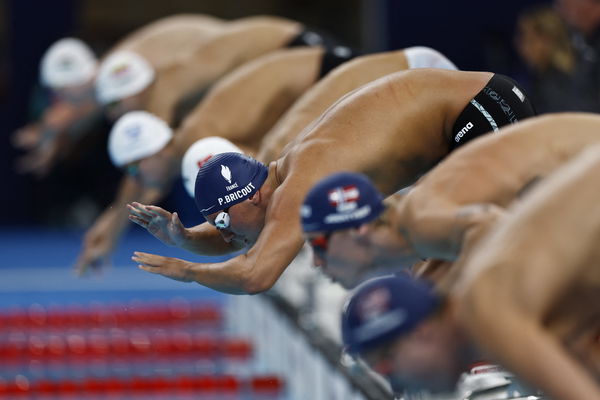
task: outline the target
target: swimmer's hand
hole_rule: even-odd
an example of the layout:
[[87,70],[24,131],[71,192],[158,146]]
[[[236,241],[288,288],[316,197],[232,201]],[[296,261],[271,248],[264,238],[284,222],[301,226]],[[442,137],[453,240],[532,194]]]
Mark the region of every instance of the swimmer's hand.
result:
[[38,146],[41,140],[42,136],[42,132],[41,128],[39,124],[30,124],[26,126],[15,131],[11,138],[12,144],[17,148],[24,150],[29,150],[33,149]]
[[188,282],[194,281],[192,272],[190,268],[191,263],[180,259],[161,256],[139,252],[134,252],[134,256],[132,256],[132,260],[138,263],[138,267],[143,270],[156,274],[159,274],[177,281]]
[[55,141],[46,145],[41,148],[37,148],[32,150],[17,160],[15,166],[17,172],[22,174],[29,173],[33,174],[35,177],[40,178],[47,176],[57,162],[60,157],[61,148],[58,142]]
[[86,275],[91,269],[98,271],[104,266],[109,265],[110,256],[120,235],[119,228],[119,220],[121,219],[126,222],[122,214],[118,213],[116,208],[109,208],[97,219],[91,228],[89,228],[84,237],[82,249],[74,268],[77,275],[82,276]]
[[130,220],[146,229],[159,240],[168,245],[181,247],[188,239],[186,230],[176,213],[171,213],[159,207],[134,202],[127,205]]
[[113,249],[115,241],[110,233],[105,231],[100,227],[96,226],[97,229],[91,228],[86,234],[84,238],[82,250],[77,260],[74,268],[75,272],[78,276],[84,276],[93,270],[97,272],[103,267],[110,264],[109,257]]

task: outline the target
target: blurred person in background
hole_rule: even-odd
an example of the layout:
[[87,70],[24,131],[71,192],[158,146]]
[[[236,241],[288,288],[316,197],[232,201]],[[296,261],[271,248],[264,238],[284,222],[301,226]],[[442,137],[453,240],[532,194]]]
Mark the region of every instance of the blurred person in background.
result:
[[575,55],[571,43],[567,27],[559,15],[551,6],[539,5],[522,11],[517,22],[516,44],[517,50],[529,69],[530,85],[528,91],[530,95],[538,113],[578,110],[578,101],[573,84],[573,75],[575,67]]
[[86,128],[85,126],[75,126],[79,121],[83,125],[87,123],[95,123],[94,119],[102,117],[94,97],[93,87],[97,66],[97,60],[92,50],[81,40],[74,38],[65,38],[56,42],[47,50],[42,59],[40,67],[40,81],[50,92],[50,102],[44,110],[40,120],[29,124],[15,132],[12,139],[14,146],[28,152],[18,160],[16,164],[17,171],[21,173],[32,173],[38,177],[42,177],[49,173],[54,163],[58,160],[61,151],[66,145]]
[[575,91],[577,103],[577,109],[583,111],[600,112],[600,0],[555,0],[556,8],[571,29],[571,40],[576,56],[575,69],[573,74]]
[[[47,175],[59,159],[73,150],[73,146],[96,126],[101,125],[102,111],[95,98],[94,87],[98,66],[98,60],[92,49],[84,42],[75,38],[65,38],[54,43],[43,55],[40,65],[40,83],[50,91],[51,99],[38,121],[29,124],[13,134],[13,145],[28,152],[17,161],[17,170],[22,173],[31,173],[39,177]],[[154,68],[161,68],[173,59],[194,50],[211,35],[216,33],[223,25],[222,21],[216,18],[199,14],[181,14],[163,18],[149,24],[129,34],[112,48],[108,53],[127,50],[136,52],[144,56]]]
[[302,46],[317,46],[329,49],[338,46],[337,40],[313,32],[299,22],[272,16],[255,16],[232,21],[219,33],[185,56],[175,58],[163,68],[155,69],[139,54],[127,50],[114,53],[100,65],[96,85],[97,100],[104,106],[107,117],[114,121],[128,111],[141,110],[147,111],[166,121],[171,127],[175,127],[176,106],[182,99],[196,91],[201,91],[238,67],[249,61],[278,49]]
[[453,294],[442,291],[427,281],[399,273],[373,278],[363,283],[350,293],[342,311],[341,326],[343,344],[347,354],[361,359],[374,371],[385,377],[396,391],[408,395],[426,392],[445,395],[441,398],[463,399],[467,398],[506,399],[536,394],[536,391],[522,386],[512,374],[501,367],[485,361],[487,357],[471,337],[457,314],[457,300]]

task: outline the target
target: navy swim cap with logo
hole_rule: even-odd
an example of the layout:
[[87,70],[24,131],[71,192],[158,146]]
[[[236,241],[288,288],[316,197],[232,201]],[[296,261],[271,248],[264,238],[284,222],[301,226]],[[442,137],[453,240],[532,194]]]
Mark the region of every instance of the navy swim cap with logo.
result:
[[357,354],[374,348],[411,331],[421,322],[435,311],[440,303],[440,299],[431,286],[427,281],[417,279],[406,274],[395,274],[371,279],[358,286],[352,293],[344,306],[342,316],[342,333],[343,341],[347,351],[351,354]]
[[232,206],[252,196],[264,183],[268,174],[268,168],[263,164],[249,156],[240,153],[226,152],[214,156],[204,163],[197,173],[195,187],[195,202],[201,213],[205,216]]
[[301,211],[302,224],[305,232],[331,231],[356,227],[373,220],[384,210],[383,197],[366,176],[358,173],[343,172],[333,174],[320,181],[310,190],[305,199]]

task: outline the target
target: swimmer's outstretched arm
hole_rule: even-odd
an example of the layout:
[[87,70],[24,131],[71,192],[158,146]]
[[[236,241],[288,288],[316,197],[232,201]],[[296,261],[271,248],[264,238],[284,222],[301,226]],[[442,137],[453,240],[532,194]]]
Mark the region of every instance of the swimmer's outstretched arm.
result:
[[[430,258],[451,261],[456,261],[462,252],[468,252],[506,212],[500,207],[490,203],[472,204],[464,206],[458,206],[449,201],[444,201],[443,196],[426,201],[421,201],[420,197],[413,198],[413,193],[408,193],[404,198],[397,202],[391,215],[392,225],[407,238],[414,248],[415,252],[422,258]],[[420,190],[417,185],[414,191]]]
[[98,108],[94,105],[88,104],[78,105],[65,101],[56,101],[44,113],[40,121],[26,126],[16,131],[13,135],[12,139],[14,146],[29,152],[17,160],[16,166],[19,173],[31,173],[39,177],[43,177],[49,173],[60,158],[64,156],[66,151],[74,149],[68,146],[89,131],[86,122],[95,118]]
[[129,212],[129,220],[148,230],[148,232],[164,243],[171,246],[176,246],[194,253],[213,256],[229,254],[242,249],[243,247],[234,243],[228,243],[224,241],[221,235],[215,227],[207,223],[203,223],[190,228],[185,228],[176,213],[171,213],[165,210],[160,207],[133,202],[127,205]]
[[179,259],[138,252],[134,253],[132,260],[138,263],[139,268],[149,272],[159,274],[172,279],[187,282],[196,282],[204,286],[229,294],[256,294],[270,289],[282,273],[302,247],[303,241],[301,237],[294,243],[289,242],[285,244],[273,242],[271,246],[267,245],[266,249],[256,243],[248,253],[240,255],[225,262],[219,263],[195,263]]
[[[480,245],[467,262],[463,276],[465,293],[460,297],[459,315],[479,344],[509,369],[546,393],[550,398],[563,400],[600,399],[600,385],[559,339],[543,323],[565,296],[576,295],[574,288],[589,286],[599,281],[594,257],[597,253],[598,231],[600,215],[597,211],[597,189],[600,182],[600,147],[596,147],[566,166],[545,181],[508,214],[493,232]],[[589,307],[597,307],[598,302],[591,299]]]
[[85,275],[90,268],[99,268],[108,263],[109,257],[119,239],[127,227],[128,218],[126,204],[135,199],[141,199],[142,201],[153,202],[158,201],[164,194],[163,190],[158,188],[145,188],[133,177],[128,175],[123,178],[117,195],[115,199],[94,222],[94,224],[87,230],[85,234],[82,248],[75,265],[75,272],[79,275]]
[[136,253],[132,259],[139,264],[139,268],[177,280],[190,282],[194,281],[200,284],[225,293],[234,294],[256,294],[270,289],[301,249],[304,242],[298,215],[306,184],[293,179],[287,180],[274,192],[267,215],[265,225],[257,241],[246,253],[221,263],[194,263],[174,258],[163,257],[144,253]]

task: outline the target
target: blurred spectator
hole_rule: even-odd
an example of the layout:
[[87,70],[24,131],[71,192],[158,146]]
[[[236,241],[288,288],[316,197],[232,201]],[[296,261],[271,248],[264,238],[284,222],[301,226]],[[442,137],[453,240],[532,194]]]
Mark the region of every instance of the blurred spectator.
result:
[[576,61],[574,75],[574,85],[577,95],[577,108],[584,111],[600,112],[600,0],[555,0],[555,4],[558,11],[572,30],[571,35],[571,41],[575,51]]
[[529,94],[538,113],[578,110],[578,101],[575,97],[572,78],[575,66],[575,58],[567,27],[557,12],[548,5],[537,5],[525,10],[520,14],[517,22],[516,43],[517,50],[527,66],[530,74],[530,81]]

